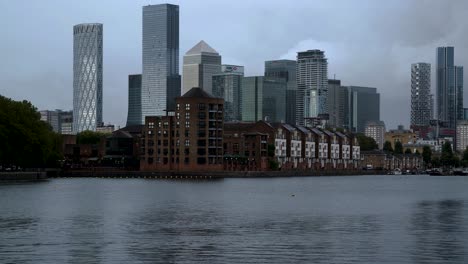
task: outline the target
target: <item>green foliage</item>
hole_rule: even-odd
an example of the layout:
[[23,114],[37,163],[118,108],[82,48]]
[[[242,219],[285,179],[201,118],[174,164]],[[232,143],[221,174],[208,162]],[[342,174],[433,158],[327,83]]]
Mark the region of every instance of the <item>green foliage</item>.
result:
[[361,151],[366,151],[378,149],[378,146],[374,139],[370,137],[368,137],[363,134],[357,134],[356,136],[360,146]]
[[383,150],[388,152],[392,152],[394,151],[393,149],[390,141],[385,141],[383,148]]
[[416,149],[415,153],[418,157],[419,156],[421,155],[418,149],[417,151]]
[[451,166],[455,166],[456,160],[453,153],[451,145],[449,142],[445,142],[443,146],[442,147],[442,151],[440,159],[441,165],[444,166],[448,167]]
[[97,144],[103,137],[107,136],[107,134],[99,132],[97,132],[86,130],[87,131],[83,131],[77,134],[77,144]]
[[278,170],[279,168],[279,164],[276,160],[272,159],[269,159],[269,166],[270,170]]
[[407,154],[412,154],[411,150],[408,148],[407,148],[404,153]]
[[268,144],[267,149],[268,157],[274,157],[275,153],[275,145],[273,144]]
[[15,165],[23,167],[42,167],[55,165],[60,157],[60,136],[54,133],[51,127],[47,123],[40,120],[40,115],[35,107],[28,101],[14,101],[6,97],[0,96],[0,164],[7,165]]
[[433,167],[439,167],[441,165],[440,158],[436,157],[434,157],[431,161]]
[[397,141],[396,143],[395,141],[395,146],[394,153],[397,154],[403,154],[403,147],[401,142]]
[[428,164],[431,162],[432,152],[431,148],[429,147],[431,146],[425,146],[424,145],[423,150],[422,156],[425,163]]

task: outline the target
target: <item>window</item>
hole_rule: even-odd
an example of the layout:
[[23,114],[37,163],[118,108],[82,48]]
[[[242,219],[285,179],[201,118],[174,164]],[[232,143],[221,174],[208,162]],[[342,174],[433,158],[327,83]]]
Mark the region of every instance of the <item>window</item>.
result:
[[154,127],[154,122],[149,122],[148,126],[150,128],[148,129],[153,129]]
[[198,105],[198,109],[201,110],[205,110],[206,109],[206,105],[203,103],[199,103]]
[[185,146],[188,146],[186,147],[190,146],[190,141],[191,140],[187,139],[185,141]]
[[185,127],[188,128],[190,127],[190,121],[186,121],[185,123]]
[[188,112],[185,113],[185,118],[186,120],[190,119],[190,113]]
[[178,102],[176,105],[176,110],[179,111],[180,109],[180,105]]
[[206,158],[202,157],[198,157],[200,158],[197,158],[197,164],[202,165],[202,164],[206,164]]
[[185,110],[190,110],[190,104],[185,104]]
[[189,164],[189,159],[187,156],[185,159],[184,157],[184,162],[185,164]]

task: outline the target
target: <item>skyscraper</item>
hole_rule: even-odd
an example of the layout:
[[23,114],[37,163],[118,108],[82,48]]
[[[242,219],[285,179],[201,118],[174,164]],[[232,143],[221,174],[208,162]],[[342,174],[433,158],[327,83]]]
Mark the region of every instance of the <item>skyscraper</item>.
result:
[[142,41],[143,45],[142,50],[142,82],[141,101],[142,107],[141,124],[144,124],[145,116],[164,115],[166,110],[173,110],[175,107],[175,97],[180,96],[179,54],[179,6],[168,4],[162,4],[158,5],[149,5],[143,7],[143,28]]
[[242,77],[241,92],[242,99],[241,106],[241,115],[242,121],[257,121],[262,120],[263,114],[263,84],[264,76],[253,76],[249,77]]
[[348,99],[346,105],[345,127],[353,132],[361,133],[365,133],[365,126],[367,122],[372,121],[380,121],[380,94],[378,93],[376,88],[368,87],[350,86],[346,86]]
[[187,92],[194,87],[199,87],[212,95],[212,76],[221,72],[221,57],[216,50],[215,50],[202,40],[186,53],[183,59],[183,93]]
[[43,111],[39,111],[41,117],[40,120],[47,122],[52,128],[54,132],[59,133],[60,133],[60,128],[59,111],[41,110]]
[[446,123],[446,127],[454,131],[456,128],[456,122],[463,119],[463,67],[457,66],[454,65],[454,47],[437,47],[436,70],[436,89],[437,113],[435,118],[443,121]]
[[97,126],[102,125],[103,91],[103,25],[98,23],[83,24],[75,25],[73,32],[74,36],[73,57],[73,127],[74,134],[86,130],[90,130],[95,131]]
[[270,122],[277,122],[286,123],[287,98],[287,84],[285,80],[272,78],[267,79],[265,76],[263,83],[263,89],[262,110],[263,120],[266,120]]
[[212,86],[213,84],[213,95],[217,97],[224,98],[224,117],[225,121],[237,121],[241,120],[241,86],[242,78],[244,74],[244,67],[235,65],[222,65],[221,69],[221,73],[213,75]]
[[142,74],[136,74],[134,75],[128,75],[128,114],[127,119],[126,126],[137,125],[141,125],[142,117],[141,118],[142,112],[141,100],[142,78]]
[[297,59],[297,92],[296,109],[297,107],[296,116],[297,124],[304,125],[305,119],[319,117],[319,115],[327,113],[327,103],[326,103],[328,88],[328,63],[323,50],[308,50],[303,52],[298,52]]
[[347,112],[346,110],[348,95],[348,88],[341,86],[341,80],[331,79],[328,82],[327,106],[329,117],[329,124],[331,127],[344,128],[345,126],[345,121]]
[[411,126],[429,126],[429,120],[432,119],[431,112],[431,108],[432,106],[430,90],[431,78],[430,71],[431,73],[431,65],[428,63],[415,63],[411,65]]
[[286,110],[285,122],[289,124],[296,124],[296,104],[297,96],[296,65],[296,61],[292,60],[273,60],[271,61],[265,61],[265,80],[269,80],[284,81],[286,84]]

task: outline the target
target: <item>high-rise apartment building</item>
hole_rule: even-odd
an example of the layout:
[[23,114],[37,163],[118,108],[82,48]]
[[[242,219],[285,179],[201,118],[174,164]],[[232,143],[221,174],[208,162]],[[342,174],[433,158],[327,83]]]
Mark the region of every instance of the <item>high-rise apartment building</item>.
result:
[[127,119],[126,126],[137,125],[142,125],[142,116],[141,118],[142,112],[141,98],[142,80],[142,74],[137,74],[133,75],[128,75],[128,114]]
[[212,76],[221,72],[221,57],[216,50],[215,50],[202,40],[192,48],[184,55],[183,62],[183,91],[184,93],[195,87],[199,87],[211,94],[213,93],[212,89]]
[[74,40],[73,51],[73,124],[74,133],[78,133],[87,130],[95,131],[98,126],[102,124],[103,92],[103,25],[98,23],[88,23],[84,24],[75,25],[73,29]]
[[328,63],[323,50],[308,50],[303,52],[298,52],[297,59],[297,70],[296,74],[297,85],[296,116],[297,124],[304,125],[305,119],[316,118],[322,114],[326,114],[328,112],[326,108],[327,106],[326,99],[327,101],[328,83]]
[[243,77],[241,85],[241,94],[242,98],[241,105],[241,117],[242,121],[255,121],[262,120],[263,116],[263,84],[264,76],[252,76],[250,77]]
[[432,101],[432,97],[430,91],[431,87],[431,65],[428,63],[415,63],[411,65],[411,126],[414,127],[425,126],[429,126],[429,121],[433,118],[431,115]]
[[[268,81],[269,80],[282,81],[286,83],[286,95],[285,122],[289,124],[296,124],[296,110],[297,92],[296,69],[296,61],[292,60],[273,60],[271,61],[265,61],[265,80]],[[265,90],[268,91],[268,89]]]
[[328,125],[331,127],[343,128],[345,127],[345,123],[347,111],[348,99],[348,88],[341,86],[341,80],[331,79],[328,82],[328,91],[327,106],[329,117]]
[[466,120],[458,120],[456,130],[456,150],[460,152],[462,152],[466,150],[468,146],[468,121]]
[[60,131],[59,133],[62,134],[73,134],[73,111],[64,111],[58,110],[59,121]]
[[241,121],[241,86],[242,78],[244,74],[244,67],[235,65],[222,65],[220,74],[214,74],[212,78],[213,94],[215,97],[224,98],[224,118],[226,122],[233,121]]
[[373,138],[377,144],[379,149],[383,149],[383,147],[385,140],[385,136],[386,130],[385,125],[383,121],[370,121],[366,123],[365,130],[365,136]]
[[463,67],[454,65],[454,47],[438,47],[436,57],[436,90],[437,112],[435,118],[446,123],[446,127],[452,130],[456,130],[456,122],[463,119]]
[[142,25],[143,29],[142,40],[142,79],[141,102],[142,107],[141,124],[145,122],[145,116],[164,115],[167,110],[173,110],[175,106],[175,98],[180,95],[179,54],[179,6],[170,4],[160,4],[158,5],[149,5],[143,7]]

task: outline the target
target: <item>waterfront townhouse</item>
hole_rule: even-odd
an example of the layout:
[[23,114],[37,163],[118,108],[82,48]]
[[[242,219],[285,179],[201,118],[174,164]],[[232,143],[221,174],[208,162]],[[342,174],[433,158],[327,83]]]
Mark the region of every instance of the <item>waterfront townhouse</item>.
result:
[[336,135],[338,140],[339,146],[339,156],[340,154],[339,161],[339,167],[344,168],[342,169],[347,169],[350,163],[350,141],[348,136],[340,132],[335,132]]
[[301,143],[301,148],[302,168],[306,169],[310,169],[315,161],[316,158],[315,153],[316,155],[315,135],[313,132],[308,129],[302,126],[296,126],[297,131],[300,133]]
[[316,152],[315,168],[317,169],[321,169],[325,168],[325,167],[328,162],[328,142],[326,136],[320,129],[316,128],[310,128],[311,131],[314,135],[315,140]]
[[361,161],[360,147],[359,144],[357,137],[354,135],[350,135],[351,148],[352,152],[351,156],[353,168],[355,169],[359,168]]
[[330,163],[329,166],[332,168],[336,169],[338,165],[340,157],[340,149],[338,140],[336,134],[332,132],[327,130],[323,130],[323,131],[326,135],[328,146],[328,151],[329,151],[328,155]]
[[290,156],[287,151],[288,149],[288,143],[287,134],[288,130],[283,127],[281,125],[279,126],[275,126],[276,130],[275,137],[274,135],[275,143],[275,156],[279,164],[279,168],[287,167],[287,164]]

